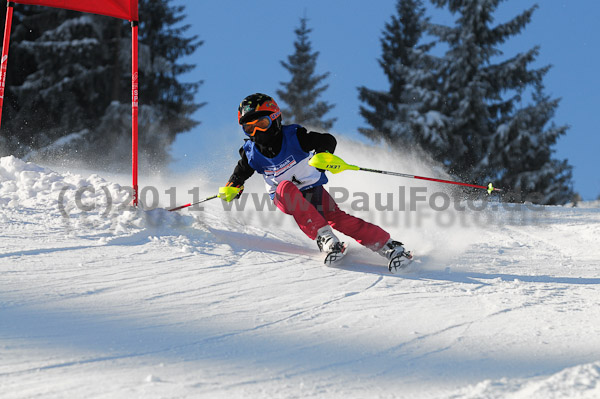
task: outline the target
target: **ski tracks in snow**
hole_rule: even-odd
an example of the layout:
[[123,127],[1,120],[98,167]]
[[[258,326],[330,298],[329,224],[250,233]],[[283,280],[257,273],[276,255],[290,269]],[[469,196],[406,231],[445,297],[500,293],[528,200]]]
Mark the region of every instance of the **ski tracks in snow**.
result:
[[[27,168],[36,170],[42,180],[56,183],[55,191],[32,191],[36,179],[10,181],[0,188],[0,219],[4,226],[0,248],[0,381],[4,399],[35,397],[328,397],[501,398],[542,397],[553,389],[564,397],[598,397],[600,347],[599,244],[600,211],[549,207],[537,224],[496,226],[485,231],[422,232],[432,243],[416,242],[425,249],[412,271],[390,276],[381,257],[355,244],[339,268],[325,267],[314,243],[286,224],[269,228],[246,223],[244,218],[224,213],[213,203],[195,217],[158,211],[128,211],[103,217],[100,209],[83,214],[71,208],[68,220],[60,216],[54,198],[62,183],[78,186],[109,184],[94,178],[65,177],[8,160],[13,175]],[[445,250],[459,243],[457,251]]]

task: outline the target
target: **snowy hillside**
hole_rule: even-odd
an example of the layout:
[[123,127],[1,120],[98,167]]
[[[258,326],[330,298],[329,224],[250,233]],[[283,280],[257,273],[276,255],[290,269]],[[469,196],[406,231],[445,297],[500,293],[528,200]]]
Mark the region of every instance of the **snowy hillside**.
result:
[[[119,185],[99,177],[54,171],[7,156],[0,161],[0,398],[17,398],[373,398],[600,398],[600,209],[556,207],[514,210],[489,206],[482,211],[450,209],[434,213],[424,202],[415,212],[352,210],[352,192],[363,191],[373,200],[382,186],[398,203],[399,187],[418,187],[421,183],[351,172],[330,177],[332,187],[347,187],[351,196],[341,207],[383,225],[417,254],[418,261],[405,274],[389,275],[384,259],[351,241],[350,253],[339,268],[325,268],[315,246],[282,213],[256,210],[251,193],[263,193],[260,179],[255,176],[246,190],[248,203],[245,211],[226,211],[219,200],[207,202],[203,211],[168,212],[160,208],[145,211],[128,208],[128,193]],[[222,182],[192,178],[176,181],[177,204],[191,201],[187,190],[197,186],[201,198],[211,195]],[[431,175],[433,170],[415,161],[398,162],[382,152],[370,166]],[[160,206],[169,207],[172,196],[165,195],[173,180],[140,181],[156,186]],[[341,153],[349,161],[367,163],[365,155]]]

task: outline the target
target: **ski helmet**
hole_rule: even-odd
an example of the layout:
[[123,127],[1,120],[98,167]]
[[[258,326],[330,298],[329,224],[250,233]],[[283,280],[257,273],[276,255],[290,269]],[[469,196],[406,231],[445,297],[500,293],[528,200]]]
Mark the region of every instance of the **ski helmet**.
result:
[[238,110],[238,121],[240,125],[263,116],[269,115],[280,112],[280,108],[279,107],[273,98],[265,94],[260,93],[256,93],[246,97],[240,104]]

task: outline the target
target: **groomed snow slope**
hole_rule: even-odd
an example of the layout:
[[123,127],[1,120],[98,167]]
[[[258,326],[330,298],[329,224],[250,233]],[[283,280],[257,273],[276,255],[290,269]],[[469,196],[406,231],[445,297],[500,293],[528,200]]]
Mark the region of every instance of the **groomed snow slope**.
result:
[[[126,207],[127,196],[122,187],[98,177],[59,173],[6,156],[0,164],[0,398],[15,398],[378,398],[600,398],[600,209],[549,207],[539,210],[432,211],[426,207],[418,212],[387,212],[389,231],[416,252],[419,261],[403,275],[389,275],[383,259],[351,241],[351,251],[340,268],[325,268],[315,246],[281,213],[256,211],[252,204],[243,211],[225,211],[218,200],[207,203],[204,211],[171,213],[160,209],[145,211]],[[391,181],[350,172],[330,178],[333,184],[367,192],[372,198],[376,188]],[[375,167],[404,167],[398,170],[431,175],[422,164],[396,165],[382,153]],[[212,195],[219,182],[200,181],[200,193]],[[81,205],[96,208],[84,212],[75,205],[77,190],[85,187]],[[183,193],[199,182],[190,179],[176,184]],[[156,182],[163,206],[168,206],[164,183]],[[261,192],[259,178],[255,176],[246,193]],[[351,212],[373,219],[386,212]],[[189,202],[189,196],[180,193],[179,203]],[[396,185],[414,182],[393,180]],[[350,199],[341,206],[350,210]]]

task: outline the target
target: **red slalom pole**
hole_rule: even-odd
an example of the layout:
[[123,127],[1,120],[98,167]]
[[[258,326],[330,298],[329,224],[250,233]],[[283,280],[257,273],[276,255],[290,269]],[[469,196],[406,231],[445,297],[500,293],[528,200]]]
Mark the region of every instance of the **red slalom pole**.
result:
[[138,21],[131,21],[132,33],[132,176],[133,198],[132,202],[134,206],[138,206],[138,131],[139,93],[138,70]]
[[14,6],[14,3],[8,0],[7,5],[7,10],[6,19],[3,42],[1,63],[0,80],[0,126],[1,124],[3,103],[4,99],[6,79],[10,38],[11,31]]

